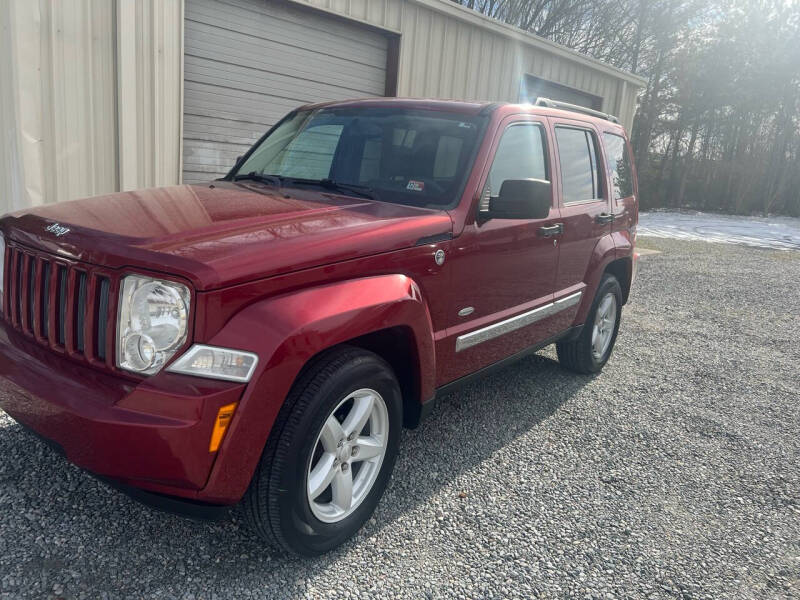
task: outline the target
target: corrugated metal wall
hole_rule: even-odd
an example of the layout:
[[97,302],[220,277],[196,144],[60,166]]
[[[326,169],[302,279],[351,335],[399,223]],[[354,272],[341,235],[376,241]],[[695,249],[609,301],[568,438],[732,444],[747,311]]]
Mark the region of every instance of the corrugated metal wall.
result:
[[120,189],[125,190],[177,183],[181,166],[180,154],[183,102],[182,98],[183,40],[183,0],[116,0],[117,78]]
[[[180,177],[183,98],[184,0],[0,0],[0,132],[0,213],[39,204],[133,188],[177,183]],[[604,110],[618,114],[630,128],[641,80],[543,40],[536,39],[445,0],[285,0],[367,24],[400,36],[398,95],[410,96],[519,101],[522,76],[527,73],[602,97]]]
[[475,12],[445,0],[290,0],[401,34],[398,91],[400,96],[450,98],[472,100],[519,101],[523,75],[530,74],[603,98],[603,110],[617,114],[628,127],[632,124],[636,94],[642,85],[642,79],[588,58],[545,40],[527,35],[514,28],[485,18]]
[[180,163],[181,86],[183,5],[181,0],[1,0],[0,5],[0,53],[0,128],[4,137],[0,149],[0,213],[36,205],[138,187],[177,182]]
[[76,1],[62,4],[45,1],[7,0],[0,4],[0,17],[3,27],[3,96],[2,124],[4,134],[0,210],[4,211],[112,190],[117,186],[117,147],[114,88],[108,83],[115,81],[113,6],[107,2]]

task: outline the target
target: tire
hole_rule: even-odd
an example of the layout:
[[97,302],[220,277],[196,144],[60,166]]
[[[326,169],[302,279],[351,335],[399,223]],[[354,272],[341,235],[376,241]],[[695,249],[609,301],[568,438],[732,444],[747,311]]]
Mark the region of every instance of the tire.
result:
[[[402,397],[396,377],[387,363],[375,354],[353,347],[342,346],[322,355],[309,366],[294,385],[276,420],[242,505],[246,521],[260,538],[291,553],[306,556],[316,556],[339,546],[358,531],[374,511],[390,478],[397,455],[402,424]],[[313,501],[310,497],[309,480],[321,483],[325,478],[314,478],[309,470],[316,465],[314,473],[333,474],[329,485]],[[365,426],[345,438],[346,430],[358,428],[359,417],[367,410],[371,410]],[[348,472],[351,480],[351,503],[347,510],[340,508],[346,505]],[[362,458],[381,451],[382,457]]]
[[[561,365],[565,368],[578,373],[585,374],[596,373],[602,370],[612,353],[617,336],[621,317],[622,297],[622,291],[619,282],[613,275],[606,273],[602,278],[588,314],[585,324],[579,336],[574,340],[556,343],[558,359]],[[609,315],[613,314],[614,324],[605,322],[605,331],[609,335],[603,339],[606,342],[594,349],[593,344],[599,311],[603,311],[604,307]],[[613,307],[604,304],[609,296],[613,299]],[[600,332],[604,331],[601,324]]]

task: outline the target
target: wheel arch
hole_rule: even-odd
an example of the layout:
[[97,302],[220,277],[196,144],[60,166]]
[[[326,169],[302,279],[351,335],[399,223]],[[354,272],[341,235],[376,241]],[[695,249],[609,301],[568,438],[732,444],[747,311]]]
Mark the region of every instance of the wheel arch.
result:
[[403,402],[404,427],[415,428],[419,422],[420,412],[422,403],[430,399],[421,395],[421,387],[420,383],[421,367],[418,349],[413,330],[406,326],[399,326],[380,330],[349,340],[345,344],[361,348],[373,352],[387,362],[394,372],[401,389]]
[[259,364],[255,374],[245,390],[222,445],[203,494],[207,498],[238,500],[247,488],[263,448],[290,389],[305,370],[334,348],[345,345],[359,347],[373,352],[385,360],[394,370],[403,392],[404,412],[413,415],[423,400],[433,396],[435,385],[435,362],[432,326],[428,309],[418,284],[405,275],[395,274],[355,279],[303,290],[254,303],[236,315],[209,343],[215,345],[252,351],[259,355]]
[[631,286],[633,262],[631,257],[622,257],[611,261],[605,267],[604,272],[614,275],[619,282],[622,290],[623,301],[623,305],[628,302]]

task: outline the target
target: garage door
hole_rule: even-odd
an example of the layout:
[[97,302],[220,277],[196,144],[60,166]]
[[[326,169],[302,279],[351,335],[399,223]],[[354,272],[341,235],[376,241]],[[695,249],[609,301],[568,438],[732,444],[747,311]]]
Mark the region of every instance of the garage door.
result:
[[358,26],[279,1],[263,0],[186,0],[185,12],[183,180],[188,183],[206,181],[224,175],[241,155],[272,125],[289,111],[304,103],[384,95],[387,58],[387,40],[382,35]]

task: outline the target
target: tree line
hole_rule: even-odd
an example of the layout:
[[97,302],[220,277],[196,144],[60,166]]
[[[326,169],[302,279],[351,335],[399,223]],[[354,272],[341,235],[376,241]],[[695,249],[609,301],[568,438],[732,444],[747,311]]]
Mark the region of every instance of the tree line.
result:
[[782,214],[800,217],[800,0],[452,0],[487,15],[645,77],[648,83],[640,94],[631,139],[639,174],[641,207],[688,208],[738,214]]

